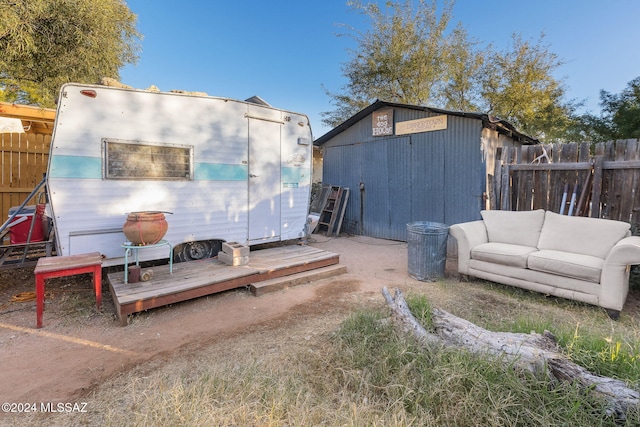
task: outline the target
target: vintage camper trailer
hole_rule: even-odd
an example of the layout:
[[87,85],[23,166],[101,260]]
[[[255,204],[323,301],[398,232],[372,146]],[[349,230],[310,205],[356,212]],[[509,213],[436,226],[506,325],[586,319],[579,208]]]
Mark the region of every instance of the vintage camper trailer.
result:
[[[304,115],[273,108],[258,98],[247,101],[179,93],[167,93],[92,85],[66,84],[61,89],[51,147],[47,177],[50,214],[53,220],[58,255],[70,255],[98,251],[106,257],[104,265],[123,264],[123,226],[129,212],[150,211],[164,212],[168,223],[165,239],[170,242],[178,259],[187,260],[202,259],[216,254],[222,241],[232,241],[250,245],[302,238],[306,231],[311,180],[312,135],[308,118]],[[140,260],[166,258],[166,247],[140,251]]]

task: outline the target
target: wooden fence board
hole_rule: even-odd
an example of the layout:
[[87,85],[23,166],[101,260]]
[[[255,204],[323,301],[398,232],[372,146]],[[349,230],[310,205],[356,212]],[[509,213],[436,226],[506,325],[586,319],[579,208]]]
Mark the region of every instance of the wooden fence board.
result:
[[[629,173],[619,173],[619,180],[621,187],[621,197],[619,201],[620,213],[620,220],[627,221],[627,222],[631,221],[632,211],[634,200],[634,176],[636,171],[632,169]],[[624,146],[625,149],[621,156],[623,161],[626,162],[635,160],[636,141],[629,141],[625,147],[622,143],[617,145]],[[618,171],[623,172],[623,170]]]
[[[543,209],[547,209],[547,202],[548,198],[547,194],[548,190],[548,186],[549,170],[539,170],[534,173],[533,182],[533,195],[532,206],[539,206]],[[544,147],[540,145],[532,146],[534,150],[534,159],[536,158],[540,159],[539,162],[547,162],[546,157],[541,157],[545,152]]]
[[[532,170],[525,174],[524,179],[524,183],[521,185],[524,190],[524,194],[521,196],[524,203],[521,203],[518,210],[531,210],[533,202],[533,198],[534,178],[535,171]],[[535,152],[532,146],[527,146],[528,149],[523,151],[522,163],[531,163],[535,157]]]
[[[631,180],[631,194],[629,195],[630,203],[630,217],[629,222],[632,224],[636,224],[640,223],[640,196],[638,193],[638,186],[640,183],[640,168],[634,168]],[[629,161],[637,162],[640,158],[640,144],[635,140],[631,140],[628,149]]]
[[[0,216],[0,225],[8,218],[9,208],[19,206],[38,184],[46,172],[51,138],[50,134],[32,132],[28,133],[0,133]],[[29,204],[35,204],[37,200],[32,200]]]
[[505,152],[500,146],[496,151],[496,161],[494,162],[494,166],[493,175],[491,175],[491,182],[489,199],[490,201],[490,209],[495,210],[499,209],[500,203],[500,190],[499,183],[501,182],[502,166],[502,156]]
[[595,156],[593,177],[592,194],[591,217],[601,218],[601,196],[602,192],[603,172],[603,168],[604,156],[601,154]]
[[[500,166],[494,169],[493,183],[496,193],[496,201],[492,206],[506,210],[519,210],[542,209],[560,212],[565,185],[569,186],[564,211],[566,215],[571,208],[573,215],[592,216],[620,220],[636,224],[640,223],[640,196],[638,189],[640,182],[640,140],[626,140],[596,144],[592,154],[588,143],[578,143],[543,146],[552,163],[534,161],[543,153],[541,146],[516,147],[503,147],[500,156]],[[574,204],[570,203],[575,189]]]
[[[603,168],[603,180],[601,198],[601,204],[600,208],[602,217],[611,218],[611,207],[612,199],[611,201],[613,179],[612,172],[614,171]],[[613,153],[613,142],[608,142],[604,144],[604,161],[613,161],[615,157]]]
[[[624,217],[621,211],[624,187],[624,175],[626,175],[626,171],[617,169],[615,170],[610,170],[610,177],[611,181],[608,194],[609,195],[608,212],[607,217],[613,219],[620,220]],[[625,144],[613,144],[611,154],[613,157],[613,161],[618,162],[623,162],[625,155]]]
[[511,176],[509,169],[510,164],[512,163],[515,158],[515,150],[505,149],[503,159],[506,161],[503,165],[502,174],[501,197],[502,197],[501,204],[501,210],[511,210],[511,189],[512,185]]
[[[557,201],[559,201],[562,196],[562,192],[563,188],[556,182],[557,174],[552,171],[555,169],[550,169],[548,176],[548,198],[547,202],[548,206],[548,210],[553,210],[557,211],[558,207]],[[560,145],[556,144],[550,147],[553,155],[552,157],[553,161],[548,167],[557,167],[560,163],[560,156],[561,152]]]
[[[21,119],[25,133],[0,133],[0,224],[6,221],[10,207],[21,205],[26,198],[41,181],[47,168],[50,145],[56,110],[10,103],[0,102],[0,116],[10,118]],[[29,204],[36,203],[33,199]]]

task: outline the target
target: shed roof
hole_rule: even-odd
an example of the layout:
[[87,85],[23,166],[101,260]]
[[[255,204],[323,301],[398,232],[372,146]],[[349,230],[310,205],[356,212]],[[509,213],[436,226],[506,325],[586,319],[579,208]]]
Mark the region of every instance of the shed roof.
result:
[[523,144],[539,144],[539,141],[518,131],[513,125],[508,122],[485,113],[476,113],[455,111],[429,107],[389,102],[378,100],[376,101],[331,130],[314,141],[314,145],[318,146],[322,145],[337,135],[346,130],[378,109],[389,107],[410,109],[430,112],[434,113],[465,117],[482,120],[484,127],[496,130],[500,133],[504,134]]

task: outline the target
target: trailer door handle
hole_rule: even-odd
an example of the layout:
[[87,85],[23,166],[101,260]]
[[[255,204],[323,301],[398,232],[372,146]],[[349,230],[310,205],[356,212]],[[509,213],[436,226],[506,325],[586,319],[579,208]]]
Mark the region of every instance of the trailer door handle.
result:
[[258,176],[253,174],[249,174],[249,177],[252,178],[257,178]]

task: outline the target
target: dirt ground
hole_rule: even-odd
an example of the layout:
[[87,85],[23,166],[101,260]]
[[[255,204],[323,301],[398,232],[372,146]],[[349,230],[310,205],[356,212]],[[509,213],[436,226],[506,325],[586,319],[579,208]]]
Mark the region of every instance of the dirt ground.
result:
[[245,332],[276,325],[302,316],[306,319],[318,312],[334,312],[341,317],[361,304],[384,303],[379,290],[384,286],[406,284],[424,286],[424,282],[411,279],[407,271],[407,244],[360,237],[328,238],[314,235],[312,246],[340,254],[340,263],[347,266],[348,272],[339,276],[256,297],[246,289],[242,288],[140,313],[132,317],[128,326],[122,328],[116,318],[115,312],[104,274],[102,310],[96,311],[90,274],[48,280],[46,286],[47,297],[43,329],[36,329],[35,301],[12,302],[12,298],[34,291],[33,267],[0,271],[0,368],[2,375],[0,394],[2,402],[72,402],[80,399],[105,380],[147,361],[169,357],[177,350],[187,347],[195,348]]
[[[405,292],[416,290],[426,293],[432,304],[458,315],[497,306],[507,315],[526,311],[528,304],[480,285],[450,281],[433,283],[414,280],[408,275],[406,243],[360,237],[329,238],[315,234],[309,245],[340,254],[340,263],[347,266],[346,274],[255,297],[245,287],[137,314],[125,328],[119,325],[106,281],[103,285],[103,308],[97,312],[91,286],[91,276],[53,279],[47,282],[47,301],[43,329],[36,329],[35,301],[11,302],[12,296],[34,291],[33,269],[0,270],[0,401],[9,403],[32,402],[78,402],[107,380],[150,361],[161,363],[180,350],[193,351],[246,333],[285,327],[318,317],[318,330],[333,327],[355,310],[364,306],[385,305],[380,290],[384,285],[390,289],[398,287]],[[580,317],[604,316],[598,309],[586,306],[571,311],[569,315]],[[551,316],[558,315],[569,302],[551,302],[542,308]],[[639,313],[638,295],[632,294],[624,312]],[[266,346],[270,343],[255,343]]]

